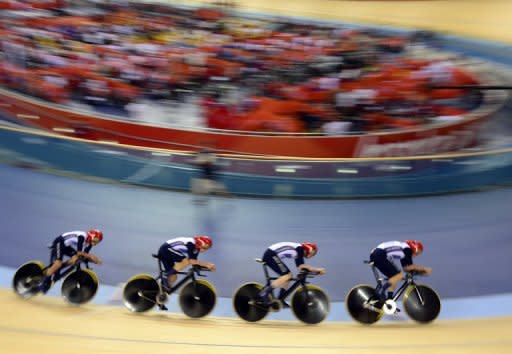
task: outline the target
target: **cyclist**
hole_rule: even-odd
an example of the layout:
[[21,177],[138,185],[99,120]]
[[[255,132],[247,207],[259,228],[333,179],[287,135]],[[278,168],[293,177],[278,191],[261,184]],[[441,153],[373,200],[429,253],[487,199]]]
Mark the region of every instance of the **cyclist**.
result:
[[[80,257],[97,264],[102,264],[102,261],[96,256],[89,253],[92,247],[102,241],[103,237],[103,233],[97,229],[91,229],[87,231],[72,231],[63,233],[54,239],[50,247],[51,251],[50,261],[50,265],[44,273],[45,277],[40,285],[40,292],[45,293],[50,289],[51,285],[60,279],[60,270],[65,265],[74,265]],[[63,261],[64,256],[70,258],[65,262]]]
[[177,273],[190,265],[198,265],[214,272],[216,266],[212,263],[199,261],[197,258],[199,254],[211,248],[212,244],[212,239],[208,236],[202,235],[198,235],[193,237],[181,237],[170,239],[160,246],[158,253],[158,257],[161,261],[165,271],[165,275],[162,281],[162,286],[166,292],[170,292],[172,285],[177,280]]
[[432,268],[413,264],[413,257],[420,255],[423,251],[423,243],[417,240],[406,240],[404,241],[389,241],[381,243],[371,251],[370,257],[370,261],[374,262],[375,267],[387,278],[386,282],[380,287],[376,289],[377,294],[382,302],[392,298],[396,286],[404,277],[403,273],[398,266],[396,262],[400,262],[402,269],[407,272],[413,271],[428,275],[432,273]]
[[284,307],[290,307],[284,300],[284,296],[287,288],[292,277],[291,271],[283,261],[288,258],[295,260],[295,264],[300,271],[306,270],[307,271],[321,274],[325,274],[325,269],[311,266],[304,263],[304,258],[308,259],[316,255],[318,251],[318,247],[315,243],[307,242],[302,243],[290,242],[281,242],[270,245],[265,251],[262,259],[279,277],[271,282],[270,285],[266,285],[261,291],[259,295],[262,301],[266,304],[270,304],[271,299],[269,297],[270,293],[275,289],[280,288],[280,292],[278,298]]

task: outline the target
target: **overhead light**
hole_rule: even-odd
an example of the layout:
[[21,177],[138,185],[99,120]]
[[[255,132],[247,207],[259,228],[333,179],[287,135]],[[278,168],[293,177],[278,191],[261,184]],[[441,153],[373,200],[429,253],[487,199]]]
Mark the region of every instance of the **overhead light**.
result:
[[310,169],[313,167],[310,165],[279,165],[281,166],[276,166],[275,169],[276,172],[289,173],[294,173],[298,170],[303,170]]
[[53,127],[52,130],[56,132],[69,133],[75,133],[75,130],[73,128],[59,127]]
[[339,168],[335,171],[338,173],[347,174],[358,174],[358,170],[353,168]]
[[296,169],[291,167],[276,167],[275,170],[276,172],[285,173],[295,173],[296,171]]
[[105,143],[114,144],[118,144],[118,141],[112,140],[97,140],[98,142]]
[[18,119],[19,118],[26,119],[31,119],[36,120],[40,119],[40,117],[36,115],[22,114],[17,114]]
[[96,149],[98,150],[94,150],[94,152],[99,153],[114,155],[126,155],[127,153],[123,151],[110,150],[106,149]]
[[151,154],[151,155],[156,156],[163,156],[167,157],[168,156],[172,156],[172,154],[171,153],[159,152],[152,151]]

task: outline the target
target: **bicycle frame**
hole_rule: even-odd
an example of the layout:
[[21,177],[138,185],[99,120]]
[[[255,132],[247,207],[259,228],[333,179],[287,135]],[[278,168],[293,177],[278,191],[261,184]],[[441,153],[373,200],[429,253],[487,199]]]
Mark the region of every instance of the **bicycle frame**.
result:
[[[308,284],[307,279],[306,281],[308,272],[303,270],[296,278],[291,277],[290,281],[294,281],[291,286],[286,289],[281,298],[283,300],[287,298],[291,294],[300,286],[305,287],[306,284]],[[274,281],[278,277],[270,277],[267,264],[260,259],[256,259],[256,261],[262,264],[263,269],[266,280],[266,285],[270,285],[273,279]],[[273,292],[271,292],[273,298],[275,298]]]
[[59,279],[64,277],[73,271],[81,269],[81,264],[84,263],[85,263],[85,267],[88,269],[90,269],[89,265],[88,267],[88,262],[87,260],[83,260],[79,258],[75,265],[69,265],[68,268],[63,271],[60,275]]
[[[392,299],[393,301],[397,302],[398,300],[403,294],[410,285],[415,285],[414,278],[414,272],[405,272],[405,278],[402,282],[398,289],[394,293]],[[374,264],[370,261],[366,261],[364,262],[370,265],[378,285],[376,286],[380,286],[385,278],[381,276]],[[418,297],[423,304],[423,300],[420,293],[418,292]]]
[[[67,263],[67,261],[64,263],[60,270],[56,272],[53,276],[53,282],[55,283],[60,280],[64,278],[69,274],[80,269],[81,269],[81,264],[84,263],[86,268],[89,269],[88,260],[81,257],[79,257],[75,264],[72,265]],[[50,263],[50,265],[44,268],[44,270],[48,269],[51,265]],[[65,270],[61,271],[59,271],[63,269]]]
[[[71,265],[68,262],[70,261],[63,262],[63,264],[59,270],[54,275],[54,279],[53,281],[56,282],[63,278],[70,273],[75,270],[77,270],[81,269],[81,263],[84,263],[87,269],[90,269],[89,264],[88,266],[89,260],[84,258],[81,255],[77,260],[75,264]],[[48,265],[43,270],[49,269],[55,260],[50,255],[50,259]],[[53,251],[54,246],[53,244],[49,244],[47,248]],[[64,269],[64,271],[60,270]],[[55,276],[57,274],[59,276]]]
[[[204,268],[194,265],[186,272],[177,272],[174,274],[179,274],[186,275],[170,288],[169,295],[173,293],[190,280],[195,282],[196,278],[196,274],[199,276],[204,276],[198,272]],[[157,279],[160,283],[161,288],[162,286],[162,280],[165,278],[164,269],[162,262],[157,255],[153,255],[154,258],[157,258],[159,270],[159,274]]]
[[425,302],[420,292],[415,285],[416,285],[415,281],[414,280],[415,273],[413,272],[407,272],[405,278],[402,283],[398,290],[394,293],[393,300],[396,302],[400,296],[404,293],[409,286],[414,286],[414,290],[417,295],[420,302],[424,306]]
[[283,293],[282,299],[285,299],[294,292],[297,288],[302,287],[304,288],[309,282],[306,279],[308,275],[308,272],[302,272],[295,278],[290,279],[295,282]]
[[[403,294],[410,285],[415,285],[413,277],[410,273],[406,273],[405,279],[402,282],[402,283],[398,289],[394,292],[392,300],[396,302]],[[419,293],[417,294],[421,297]]]

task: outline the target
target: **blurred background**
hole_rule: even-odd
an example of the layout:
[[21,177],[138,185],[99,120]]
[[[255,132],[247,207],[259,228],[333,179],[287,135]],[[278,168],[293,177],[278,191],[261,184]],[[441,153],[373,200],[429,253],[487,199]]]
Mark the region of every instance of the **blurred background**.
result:
[[210,276],[225,299],[244,281],[263,279],[260,266],[253,261],[272,243],[282,241],[315,241],[321,250],[312,262],[326,267],[329,274],[317,281],[339,303],[353,284],[373,281],[364,260],[378,243],[393,239],[423,239],[427,249],[419,261],[435,268],[429,281],[445,299],[505,295],[512,291],[509,279],[511,239],[508,213],[512,176],[512,133],[510,89],[512,80],[511,21],[512,5],[507,1],[402,1],[398,12],[396,2],[378,1],[136,1],[0,1],[0,176],[2,195],[0,219],[6,244],[0,251],[1,264],[8,272],[30,259],[48,257],[45,245],[60,233],[74,229],[102,228],[106,238],[97,251],[106,264],[97,270],[103,284],[114,287],[138,272],[155,273],[156,265],[150,256],[167,238],[207,233],[214,237],[215,247],[205,257],[218,264],[218,272]]

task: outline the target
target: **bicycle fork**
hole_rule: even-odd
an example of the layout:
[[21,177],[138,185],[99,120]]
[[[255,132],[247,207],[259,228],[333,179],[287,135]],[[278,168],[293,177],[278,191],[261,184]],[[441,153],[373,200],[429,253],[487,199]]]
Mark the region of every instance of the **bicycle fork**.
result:
[[421,295],[420,290],[419,292],[418,287],[415,286],[414,288],[414,292],[415,291],[417,295],[421,305],[424,306],[425,304],[425,302]]

